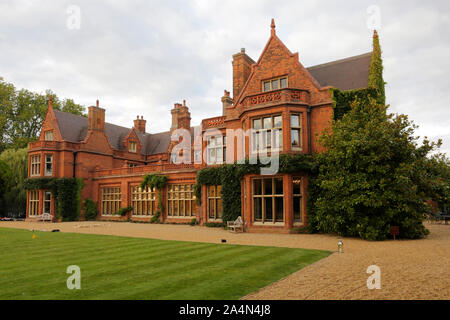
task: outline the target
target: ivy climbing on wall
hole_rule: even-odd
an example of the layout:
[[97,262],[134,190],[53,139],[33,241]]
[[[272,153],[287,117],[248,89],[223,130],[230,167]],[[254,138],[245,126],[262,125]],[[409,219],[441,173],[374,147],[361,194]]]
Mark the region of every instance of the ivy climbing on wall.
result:
[[141,188],[145,188],[147,187],[151,189],[155,188],[156,189],[158,190],[158,209],[150,221],[151,223],[155,223],[158,222],[162,212],[165,210],[162,200],[161,194],[163,189],[167,184],[168,177],[164,175],[150,174],[152,175],[148,175],[144,176],[143,180],[141,183]]
[[42,189],[50,191],[55,200],[55,209],[56,217],[62,219],[62,221],[75,221],[79,219],[81,203],[81,191],[84,186],[83,179],[77,178],[30,178],[24,181],[24,188],[27,190],[40,190]]
[[[217,167],[207,168],[200,170],[197,174],[197,184],[195,189],[197,198],[201,204],[201,185],[222,185],[221,193],[223,210],[222,217],[223,222],[235,220],[241,213],[241,180],[245,174],[253,174],[260,173],[260,169],[268,165],[259,162],[252,163],[247,159],[243,164],[228,164]],[[279,156],[279,173],[310,172],[314,167],[314,156],[302,154],[292,155],[283,154]]]

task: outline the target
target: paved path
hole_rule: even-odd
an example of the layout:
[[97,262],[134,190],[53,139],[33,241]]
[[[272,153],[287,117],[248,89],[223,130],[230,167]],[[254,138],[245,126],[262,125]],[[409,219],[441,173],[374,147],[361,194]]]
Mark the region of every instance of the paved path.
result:
[[[336,253],[244,298],[253,299],[450,299],[450,225],[427,225],[431,233],[426,239],[373,242],[350,238],[344,238],[344,254]],[[17,222],[0,222],[0,227],[45,230],[59,229],[63,232],[74,232],[164,239],[220,243],[222,238],[233,244],[261,245],[306,248],[336,251],[339,237],[326,235],[257,234],[253,233],[234,234],[221,229],[182,225],[143,224],[120,222],[93,222],[43,223]],[[368,290],[365,282],[369,276],[365,271],[369,265],[378,265],[381,270],[381,290]]]

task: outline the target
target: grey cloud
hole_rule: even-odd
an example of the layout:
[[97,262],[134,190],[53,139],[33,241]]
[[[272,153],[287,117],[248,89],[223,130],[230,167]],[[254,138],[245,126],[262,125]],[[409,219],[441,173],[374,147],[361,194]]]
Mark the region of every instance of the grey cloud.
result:
[[[270,18],[275,18],[278,35],[293,52],[297,52],[305,67],[371,51],[372,31],[366,28],[367,8],[371,5],[378,5],[381,11],[381,27],[379,31],[383,52],[388,101],[391,105],[391,112],[405,113],[420,126],[418,134],[435,138],[444,137],[444,150],[449,151],[450,119],[449,97],[447,93],[450,83],[448,58],[450,54],[450,43],[448,33],[450,26],[450,4],[446,1],[425,2],[421,1],[397,2],[391,1],[214,1],[84,1],[1,1],[0,6],[0,76],[20,87],[42,92],[49,87],[63,97],[67,97],[85,105],[92,105],[98,97],[107,111],[107,121],[131,127],[135,115],[144,115],[151,132],[166,131],[170,125],[170,110],[174,103],[186,99],[190,107],[193,124],[197,124],[204,118],[220,115],[221,109],[220,98],[224,89],[232,90],[231,56],[243,47],[253,59],[257,59],[268,39],[270,31]],[[81,30],[70,30],[66,28],[67,6],[77,4],[81,10]]]

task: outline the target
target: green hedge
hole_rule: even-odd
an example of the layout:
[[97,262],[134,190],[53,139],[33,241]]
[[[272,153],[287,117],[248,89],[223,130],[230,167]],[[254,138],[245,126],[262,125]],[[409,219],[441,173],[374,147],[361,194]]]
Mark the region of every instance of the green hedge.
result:
[[86,199],[83,201],[84,209],[84,214],[85,220],[89,221],[90,220],[96,220],[97,216],[98,216],[97,203],[95,202],[91,199]]
[[64,221],[75,221],[79,219],[81,203],[81,191],[84,186],[83,180],[79,178],[30,178],[25,180],[24,187],[27,190],[36,190],[45,189],[50,191],[55,199],[56,216]]

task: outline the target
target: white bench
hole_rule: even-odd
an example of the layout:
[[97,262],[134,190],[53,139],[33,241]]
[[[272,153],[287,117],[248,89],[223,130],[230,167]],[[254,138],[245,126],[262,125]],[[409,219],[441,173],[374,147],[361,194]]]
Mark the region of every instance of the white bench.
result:
[[235,221],[228,221],[227,224],[227,228],[232,230],[235,232],[239,231],[244,232],[244,223],[240,215]]
[[52,215],[48,213],[44,213],[42,214],[37,217],[37,221],[41,221],[45,222],[46,221],[52,222],[53,218],[53,215]]

